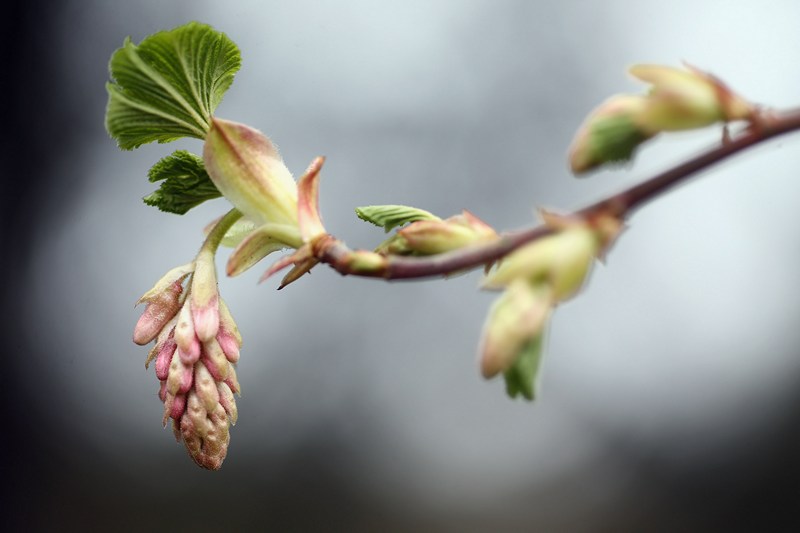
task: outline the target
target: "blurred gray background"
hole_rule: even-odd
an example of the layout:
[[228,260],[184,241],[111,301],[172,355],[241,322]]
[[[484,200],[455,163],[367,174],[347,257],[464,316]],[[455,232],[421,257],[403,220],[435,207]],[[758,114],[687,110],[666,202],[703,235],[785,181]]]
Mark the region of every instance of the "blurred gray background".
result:
[[276,280],[256,284],[266,264],[220,286],[245,338],[239,373],[243,391],[228,457],[221,472],[201,471],[161,425],[156,377],[142,366],[147,351],[129,341],[139,312],[131,304],[168,269],[191,259],[202,241],[202,226],[228,209],[224,200],[210,202],[182,217],[160,213],[140,202],[152,189],[145,174],[154,161],[178,148],[201,152],[200,141],[183,141],[121,153],[103,130],[108,58],[128,34],[136,42],[153,32],[197,19],[227,33],[242,49],[243,67],[216,114],[257,127],[273,139],[296,176],[316,154],[328,156],[320,187],[325,226],[354,247],[372,247],[384,237],[380,230],[355,219],[354,206],[402,202],[448,216],[466,208],[501,230],[530,225],[535,207],[574,209],[644,178],[718,141],[720,129],[672,135],[642,150],[635,164],[578,181],[566,171],[565,150],[586,113],[610,94],[643,89],[624,74],[633,62],[690,63],[710,70],[755,102],[781,107],[800,104],[800,2],[782,1],[357,1],[132,1],[32,2],[12,7],[3,23],[6,48],[3,149],[3,382],[3,496],[13,510],[1,520],[17,530],[536,531],[675,531],[788,530],[797,525],[800,428],[800,202],[800,139],[789,137],[750,151],[642,210],[581,295],[560,308],[552,325],[536,402],[508,400],[501,382],[480,379],[475,350],[492,294],[476,292],[477,273],[449,280],[396,283],[344,278],[323,267],[279,293]]

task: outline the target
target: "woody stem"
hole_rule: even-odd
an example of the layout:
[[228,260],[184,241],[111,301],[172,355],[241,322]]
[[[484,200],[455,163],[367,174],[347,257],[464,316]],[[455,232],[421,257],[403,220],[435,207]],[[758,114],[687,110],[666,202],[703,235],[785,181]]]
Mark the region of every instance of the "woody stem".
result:
[[[715,164],[771,139],[800,129],[800,108],[777,113],[764,113],[741,134],[687,161],[658,174],[640,183],[574,212],[571,216],[588,219],[605,213],[623,219],[645,204],[657,198]],[[439,276],[454,272],[477,268],[497,260],[528,243],[553,233],[555,229],[541,225],[522,230],[502,233],[499,238],[491,243],[471,246],[450,252],[426,257],[411,257],[389,256],[384,270],[372,272],[351,272],[341,261],[349,249],[339,241],[320,258],[342,274],[393,279],[415,279]]]

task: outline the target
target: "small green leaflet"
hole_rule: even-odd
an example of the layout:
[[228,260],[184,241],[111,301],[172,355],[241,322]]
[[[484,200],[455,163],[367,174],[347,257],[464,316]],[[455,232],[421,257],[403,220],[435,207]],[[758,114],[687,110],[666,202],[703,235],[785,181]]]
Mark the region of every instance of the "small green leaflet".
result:
[[178,214],[184,214],[190,209],[205,201],[222,196],[207,174],[201,158],[184,150],[179,150],[157,162],[149,171],[148,178],[151,183],[162,182],[158,190],[143,198],[146,204],[157,207],[162,211]]
[[520,394],[527,400],[532,401],[535,396],[535,384],[541,360],[543,339],[544,335],[540,334],[533,339],[524,347],[514,363],[509,369],[504,372],[504,376],[507,394],[512,398],[516,398]]
[[427,211],[421,209],[400,205],[374,205],[370,206],[357,207],[355,211],[359,218],[363,220],[384,228],[387,233],[392,229],[414,221],[425,220],[441,220],[440,218]]
[[204,138],[209,128],[212,115],[241,65],[240,52],[235,44],[224,34],[196,21],[173,29],[148,36],[137,46],[127,37],[122,47],[115,51],[110,60],[109,68],[112,82],[107,83],[109,98],[106,113],[106,129],[122,149],[129,150],[153,141],[164,143],[183,137]]

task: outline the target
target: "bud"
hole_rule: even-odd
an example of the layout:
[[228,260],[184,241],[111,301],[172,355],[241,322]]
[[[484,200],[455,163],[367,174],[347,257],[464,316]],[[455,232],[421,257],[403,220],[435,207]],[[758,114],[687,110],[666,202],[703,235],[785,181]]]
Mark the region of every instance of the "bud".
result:
[[195,271],[192,278],[191,289],[191,311],[195,333],[200,341],[206,341],[213,338],[217,333],[219,324],[218,293],[216,272],[213,252],[200,251],[195,262]]
[[181,418],[178,426],[186,448],[193,460],[201,467],[213,470],[219,469],[226,455],[230,439],[229,428],[229,417],[224,407],[219,402],[209,409],[196,391],[192,391],[187,395],[186,408]]
[[569,156],[570,167],[575,174],[583,173],[605,163],[629,160],[638,146],[650,138],[663,131],[675,131],[704,127],[720,121],[752,120],[757,112],[757,108],[733,92],[720,80],[708,73],[687,65],[687,70],[657,65],[635,65],[628,70],[632,76],[651,85],[651,91],[645,95],[616,95],[602,104],[590,114],[579,129],[570,147]]
[[651,132],[683,130],[704,127],[719,121],[726,122],[753,118],[755,107],[734,93],[720,80],[710,74],[689,66],[685,70],[659,65],[635,65],[629,69],[629,73],[636,78],[652,86],[647,98],[647,104],[637,118],[640,127]]
[[462,214],[451,217],[445,220],[422,220],[414,222],[402,229],[398,230],[398,234],[403,241],[403,248],[413,253],[424,255],[433,255],[457,249],[472,244],[493,240],[497,238],[497,234],[493,228],[465,209]]
[[143,313],[135,326],[133,339],[136,344],[146,345],[156,338],[169,321],[175,317],[180,307],[180,299],[183,289],[182,283],[193,267],[194,263],[173,269],[158,281],[155,286],[140,298],[136,305],[143,302],[147,304]]
[[[172,270],[139,300],[148,302],[148,307],[137,325],[133,340],[139,341],[151,336],[151,330],[159,328],[154,336],[157,340],[146,361],[146,366],[155,359],[155,373],[160,382],[159,397],[163,404],[163,424],[172,419],[176,438],[183,441],[190,455],[198,465],[212,469],[220,468],[230,440],[229,425],[236,422],[238,414],[233,394],[241,391],[234,368],[242,341],[241,336],[228,308],[219,298],[212,250],[203,247],[193,263]],[[184,295],[181,283],[191,272],[192,278]],[[155,313],[154,309],[168,308],[168,312]],[[163,321],[162,315],[170,317]]]
[[272,142],[260,132],[243,124],[214,118],[206,138],[203,152],[204,164],[213,183],[228,200],[251,220],[260,224],[269,222],[298,226],[297,203],[297,185]]
[[525,347],[542,334],[548,316],[552,305],[552,293],[546,286],[533,284],[526,280],[518,278],[511,282],[498,300],[491,307],[484,329],[483,338],[481,342],[481,370],[484,378],[490,378],[511,368]]
[[553,292],[553,301],[557,302],[567,299],[580,289],[600,248],[600,243],[593,230],[585,226],[574,226],[565,229],[553,235],[542,238],[520,248],[504,258],[496,269],[485,277],[482,288],[489,289],[501,289],[511,285],[515,280],[522,279],[531,283],[547,285]]
[[605,163],[625,161],[629,160],[637,147],[642,143],[652,137],[654,133],[642,129],[639,123],[639,117],[647,107],[647,100],[645,96],[623,95],[616,95],[605,101],[588,116],[575,135],[569,150],[569,161],[572,172],[576,174],[583,173]]

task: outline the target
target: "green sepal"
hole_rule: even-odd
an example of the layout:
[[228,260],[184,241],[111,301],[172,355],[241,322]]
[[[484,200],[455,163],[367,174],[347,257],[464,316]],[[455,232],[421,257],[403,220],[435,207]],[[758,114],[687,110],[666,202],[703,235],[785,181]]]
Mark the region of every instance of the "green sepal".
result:
[[256,229],[257,224],[247,219],[243,218],[236,221],[221,240],[221,246],[232,248],[236,247],[246,236]]
[[205,201],[221,197],[221,193],[211,181],[205,169],[201,158],[184,150],[179,150],[157,162],[149,171],[148,178],[151,183],[162,181],[158,190],[143,198],[144,202],[163,211],[181,215]]
[[355,211],[359,218],[363,220],[384,228],[387,233],[392,229],[408,223],[423,220],[442,220],[428,211],[412,207],[400,205],[374,205],[370,206],[357,207]]
[[524,346],[513,365],[503,373],[506,385],[506,392],[512,398],[516,398],[519,394],[531,402],[535,397],[536,390],[536,380],[540,365],[543,345],[543,334],[539,334]]
[[209,128],[212,115],[241,65],[240,52],[234,43],[223,33],[214,30],[209,26],[194,21],[182,26],[148,36],[137,47],[128,37],[122,46],[112,54],[109,66],[111,81],[107,85],[109,97],[106,113],[106,129],[122,149],[129,150],[153,141],[164,143],[183,137],[204,138]]

